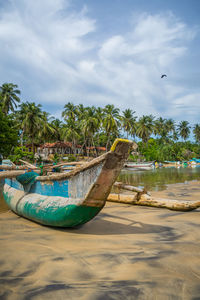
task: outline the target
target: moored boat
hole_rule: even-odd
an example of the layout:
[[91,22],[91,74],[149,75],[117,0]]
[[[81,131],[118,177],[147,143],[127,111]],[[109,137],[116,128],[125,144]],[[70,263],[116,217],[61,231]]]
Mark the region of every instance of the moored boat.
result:
[[150,169],[154,167],[154,162],[144,162],[140,163],[132,162],[125,162],[124,167],[126,168],[141,169]]
[[[110,151],[71,171],[62,173],[43,176],[39,176],[33,172],[23,174],[15,178],[6,178],[3,192],[5,201],[12,210],[19,215],[45,225],[63,227],[72,227],[83,224],[87,222],[97,215],[104,206],[113,184],[114,183],[128,156],[129,149],[133,143],[127,140],[117,139],[112,146]],[[24,180],[22,185],[21,177],[30,175],[31,181]]]

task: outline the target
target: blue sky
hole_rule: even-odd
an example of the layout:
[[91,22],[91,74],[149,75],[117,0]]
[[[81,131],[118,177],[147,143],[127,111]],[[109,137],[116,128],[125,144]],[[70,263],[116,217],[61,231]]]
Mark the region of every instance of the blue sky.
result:
[[[152,114],[156,117],[171,118],[178,122],[186,120],[193,124],[200,123],[200,72],[199,68],[200,60],[200,0],[194,0],[150,0],[70,0],[11,0],[6,1],[0,0],[0,83],[9,82],[18,84],[21,94],[22,101],[32,101],[42,104],[43,109],[59,118],[65,104],[70,101],[76,104],[93,105],[102,107],[108,104],[113,104],[122,110],[129,108],[136,112],[137,116]],[[167,74],[166,78],[160,79],[162,73]]]

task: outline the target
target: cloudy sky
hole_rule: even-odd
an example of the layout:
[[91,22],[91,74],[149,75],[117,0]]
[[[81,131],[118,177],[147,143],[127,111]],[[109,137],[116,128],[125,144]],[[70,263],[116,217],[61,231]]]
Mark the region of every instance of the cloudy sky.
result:
[[[21,101],[32,101],[42,104],[43,108],[55,116],[59,117],[64,105],[69,101],[78,104],[101,106],[108,104],[113,104],[122,110],[129,108],[135,111],[137,116],[152,114],[156,117],[172,118],[176,121],[186,120],[193,124],[200,123],[200,0],[192,0],[94,0],[0,0],[0,83],[9,82],[16,83],[21,91]],[[168,75],[161,80],[161,74]]]

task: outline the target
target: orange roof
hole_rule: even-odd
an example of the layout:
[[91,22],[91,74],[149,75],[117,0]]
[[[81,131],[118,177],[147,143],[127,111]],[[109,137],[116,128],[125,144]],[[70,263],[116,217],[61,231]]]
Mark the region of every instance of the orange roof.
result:
[[72,147],[72,143],[68,142],[64,142],[56,141],[58,142],[50,143],[44,143],[46,144],[42,145],[42,148],[63,148],[70,147],[70,148]]
[[[68,147],[72,148],[72,144],[71,142],[67,142],[57,141],[58,142],[50,143],[46,143],[40,146],[42,148],[64,148]],[[94,150],[96,149],[100,151],[106,151],[106,148],[104,147],[97,147],[91,146],[93,147],[85,147],[89,150]],[[76,145],[76,148],[82,148],[82,146],[80,145]]]
[[91,146],[93,147],[86,147],[87,150],[95,150],[96,149],[100,151],[106,151],[106,148],[104,147],[97,147]]
[[98,151],[99,150],[102,151],[106,151],[106,147],[96,147]]
[[[32,147],[32,146],[31,142],[30,144],[26,144],[25,147]],[[34,143],[33,145],[37,147],[39,147],[41,145],[39,144]]]

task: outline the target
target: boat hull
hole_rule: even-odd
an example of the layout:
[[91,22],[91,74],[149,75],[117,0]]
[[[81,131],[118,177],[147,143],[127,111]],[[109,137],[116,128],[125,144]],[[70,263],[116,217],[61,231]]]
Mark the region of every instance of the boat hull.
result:
[[44,182],[36,181],[27,193],[24,188],[16,179],[5,179],[5,182],[3,191],[4,199],[12,211],[19,215],[37,222],[44,225],[63,227],[72,227],[84,224],[96,216],[105,205],[105,200],[89,201],[85,200],[88,190],[98,178],[102,170],[103,164],[100,164],[91,169],[84,172],[84,174],[80,173],[68,180],[55,181],[42,183]]
[[80,204],[83,201],[78,201],[75,199],[66,198],[57,196],[46,196],[38,194],[32,193],[24,195],[23,191],[18,190],[9,186],[10,185],[5,184],[3,192],[5,201],[12,210],[19,215],[32,220],[41,224],[46,225],[60,227],[72,227],[76,226],[81,225],[89,221],[97,215],[103,207],[105,203],[102,203],[102,206],[88,206]]
[[155,166],[154,165],[153,163],[138,163],[126,162],[124,165],[125,168],[141,169],[151,169]]
[[12,179],[7,173],[3,176],[5,180],[4,188],[3,192],[5,201],[12,210],[19,215],[45,225],[61,227],[73,227],[84,224],[96,216],[104,206],[113,185],[128,156],[129,149],[132,145],[132,141],[117,139],[114,143],[110,151],[75,169],[70,172],[42,176],[38,176],[35,172],[27,173],[23,173],[15,178],[11,173]]

